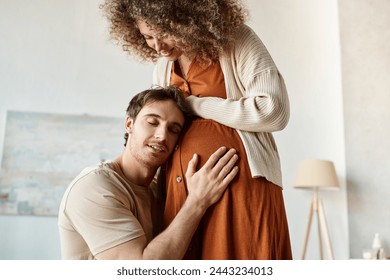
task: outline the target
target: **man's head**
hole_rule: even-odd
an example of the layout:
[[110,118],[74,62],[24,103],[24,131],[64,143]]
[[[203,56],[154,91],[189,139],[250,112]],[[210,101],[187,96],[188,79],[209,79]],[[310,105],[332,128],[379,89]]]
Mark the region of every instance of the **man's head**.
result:
[[[131,119],[135,121],[139,113],[144,106],[151,102],[168,101],[170,100],[174,102],[179,110],[181,111],[185,119],[185,125],[189,121],[192,116],[191,110],[186,102],[180,89],[172,86],[164,88],[157,87],[145,90],[135,95],[131,100],[126,110],[126,116]],[[125,142],[124,146],[126,146],[129,134],[126,132],[124,136]]]
[[138,94],[131,100],[127,109],[125,143],[126,149],[132,157],[143,163],[154,167],[162,164],[168,157],[171,153],[182,131],[191,115],[190,110],[180,90],[174,87],[163,88],[159,87],[146,90]]

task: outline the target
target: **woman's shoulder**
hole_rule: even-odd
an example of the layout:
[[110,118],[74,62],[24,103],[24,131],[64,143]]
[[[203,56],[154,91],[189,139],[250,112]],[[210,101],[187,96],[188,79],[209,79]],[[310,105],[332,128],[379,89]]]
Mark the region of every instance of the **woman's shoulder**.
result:
[[248,25],[246,24],[242,24],[239,28],[238,26],[238,30],[241,34],[241,32],[254,32],[252,28]]
[[266,48],[262,41],[255,31],[249,26],[244,24],[237,29],[235,42],[233,48],[233,52],[237,55],[250,55],[254,52],[256,53],[260,53],[267,52]]
[[236,42],[242,40],[260,40],[259,36],[257,34],[249,25],[244,24],[239,27],[238,28],[236,34]]

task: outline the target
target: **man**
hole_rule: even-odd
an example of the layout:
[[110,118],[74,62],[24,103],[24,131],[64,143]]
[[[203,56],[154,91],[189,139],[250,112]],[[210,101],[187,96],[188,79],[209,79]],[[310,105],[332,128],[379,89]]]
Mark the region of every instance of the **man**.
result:
[[189,163],[186,178],[188,185],[188,196],[181,210],[167,229],[153,238],[153,224],[155,217],[156,202],[155,198],[156,188],[155,176],[158,169],[169,157],[186,123],[189,112],[181,93],[178,89],[172,87],[151,89],[141,92],[132,99],[128,106],[125,124],[125,149],[117,159],[84,169],[73,181],[65,192],[59,211],[59,225],[62,259],[181,259],[186,251],[194,232],[207,208],[219,199],[229,183],[237,173],[235,150],[222,147],[215,152],[200,170],[196,172],[198,158],[195,154]]

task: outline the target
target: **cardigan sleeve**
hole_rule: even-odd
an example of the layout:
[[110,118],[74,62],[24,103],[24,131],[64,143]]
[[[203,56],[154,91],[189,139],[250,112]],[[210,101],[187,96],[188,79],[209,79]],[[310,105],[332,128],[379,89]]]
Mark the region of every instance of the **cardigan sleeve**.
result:
[[[224,72],[226,89],[228,98],[224,99],[215,97],[208,97],[200,98],[193,96],[187,98],[195,114],[206,119],[211,119],[230,127],[244,131],[257,132],[271,132],[281,130],[287,125],[289,118],[289,102],[287,92],[283,78],[280,74],[267,50],[253,30],[246,26],[240,31],[237,42],[232,52],[227,58],[221,58],[221,62],[225,59],[226,63],[221,63]],[[226,75],[226,71],[230,71],[233,75]],[[224,69],[223,65],[227,65],[228,69]],[[226,79],[233,76],[234,78]]]

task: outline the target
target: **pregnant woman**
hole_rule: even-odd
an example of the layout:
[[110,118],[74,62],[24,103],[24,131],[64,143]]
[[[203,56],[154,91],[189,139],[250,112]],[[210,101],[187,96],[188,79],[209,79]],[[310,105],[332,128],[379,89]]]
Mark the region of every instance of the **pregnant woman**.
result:
[[289,101],[284,81],[267,49],[253,30],[246,23],[246,10],[238,0],[185,0],[179,1],[143,0],[139,1],[123,0],[107,0],[102,7],[111,23],[110,30],[112,37],[120,41],[125,51],[142,59],[156,62],[153,78],[153,83],[162,86],[174,85],[183,90],[194,113],[197,117],[187,129],[164,170],[166,178],[165,192],[166,196],[163,224],[168,226],[180,209],[187,195],[186,183],[184,177],[187,164],[195,151],[200,157],[199,168],[218,147],[223,146],[236,149],[240,158],[238,174],[220,200],[207,211],[185,255],[185,259],[270,259],[292,259],[288,224],[284,205],[280,159],[272,133],[286,128],[289,117]]

